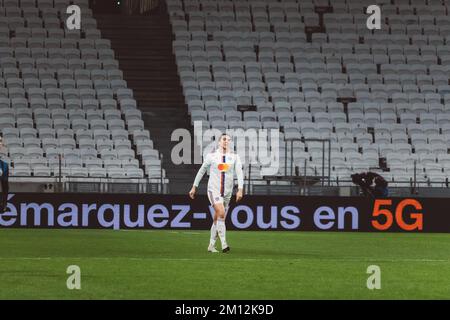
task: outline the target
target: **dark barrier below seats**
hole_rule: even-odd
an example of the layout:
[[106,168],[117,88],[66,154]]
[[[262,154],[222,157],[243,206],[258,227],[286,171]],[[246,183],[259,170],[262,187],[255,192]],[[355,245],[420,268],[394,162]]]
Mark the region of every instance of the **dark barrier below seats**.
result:
[[[450,232],[450,198],[422,198],[418,199],[398,198],[373,200],[359,197],[246,196],[238,205],[233,199],[227,214],[227,230],[323,231],[347,231],[438,232]],[[25,193],[9,194],[9,201],[7,211],[0,215],[0,228],[95,228],[124,229],[186,229],[209,230],[212,222],[212,210],[205,195],[192,200],[187,196],[132,194]]]

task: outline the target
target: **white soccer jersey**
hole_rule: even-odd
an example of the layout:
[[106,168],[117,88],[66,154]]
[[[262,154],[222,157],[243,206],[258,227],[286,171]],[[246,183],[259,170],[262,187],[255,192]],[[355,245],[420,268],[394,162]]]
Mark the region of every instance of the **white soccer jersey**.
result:
[[243,188],[244,182],[242,164],[239,155],[234,153],[229,153],[223,154],[219,149],[214,152],[207,155],[202,165],[195,178],[194,185],[197,188],[204,174],[209,170],[208,190],[212,191],[222,196],[228,196],[232,194],[234,183],[234,173],[236,173],[238,184],[238,188]]

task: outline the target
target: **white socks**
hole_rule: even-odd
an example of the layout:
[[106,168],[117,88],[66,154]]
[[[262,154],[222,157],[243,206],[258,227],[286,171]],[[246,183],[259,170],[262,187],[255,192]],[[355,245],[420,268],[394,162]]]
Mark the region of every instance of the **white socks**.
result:
[[218,234],[222,244],[222,249],[228,247],[226,240],[226,232],[225,221],[218,218],[216,226]]
[[211,247],[214,247],[215,245],[215,244],[217,237],[217,228],[215,223],[213,221],[213,223],[211,227],[210,244]]

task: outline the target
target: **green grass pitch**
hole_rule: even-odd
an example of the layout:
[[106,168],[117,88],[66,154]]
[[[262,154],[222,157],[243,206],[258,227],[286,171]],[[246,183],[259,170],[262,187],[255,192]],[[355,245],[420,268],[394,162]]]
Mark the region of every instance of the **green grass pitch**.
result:
[[[212,254],[206,252],[210,231],[132,231],[86,230],[0,229],[0,299],[384,299],[450,299],[450,234],[277,232],[228,232],[227,237],[232,251],[228,254]],[[68,265],[78,265],[81,269],[81,290],[68,290],[66,285]],[[369,276],[366,272],[369,265],[378,265],[381,269],[381,290],[370,290],[365,286]]]

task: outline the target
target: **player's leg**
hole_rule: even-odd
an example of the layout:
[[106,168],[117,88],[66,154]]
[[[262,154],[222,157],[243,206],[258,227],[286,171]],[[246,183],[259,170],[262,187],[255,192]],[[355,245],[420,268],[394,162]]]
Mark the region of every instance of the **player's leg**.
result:
[[216,225],[218,234],[221,241],[222,246],[222,250],[228,249],[228,245],[226,241],[226,237],[225,218],[225,209],[223,201],[221,202],[216,202],[214,205],[215,212],[217,216],[217,221]]
[[218,238],[217,225],[217,221],[218,217],[216,212],[214,212],[213,221],[213,223],[211,229],[211,234],[210,245],[215,246],[215,244]]
[[[224,209],[225,215],[223,220],[225,221],[229,205],[231,198],[231,196],[227,197],[224,197],[223,199]],[[213,223],[216,224],[217,224],[218,216],[217,210],[216,212],[215,210],[214,219]],[[219,236],[218,233],[218,232],[215,233],[214,243],[215,245],[215,242]],[[226,232],[226,226],[225,228],[225,234]],[[217,228],[215,229],[217,232]]]
[[[226,226],[225,222],[228,211],[229,205],[231,198],[231,193],[230,195],[226,195],[224,198],[224,203],[223,201],[224,207],[223,226],[223,236],[224,240],[222,243],[222,252],[225,253],[229,252],[230,251],[230,247],[227,243],[226,238]],[[224,241],[226,246],[223,245],[223,243]]]
[[210,252],[214,252],[214,253],[218,252],[216,248],[215,249],[215,244],[218,237],[217,226],[217,216],[218,215],[214,214],[213,221],[210,231],[210,240],[208,248],[209,253]]
[[[217,214],[216,212],[214,213],[213,222],[210,231],[210,242],[208,247],[208,251],[210,252],[214,252],[214,253],[218,252],[215,247],[215,244],[218,237],[217,228]],[[214,196],[212,192],[208,190],[208,198],[212,206],[213,205],[214,207]]]

